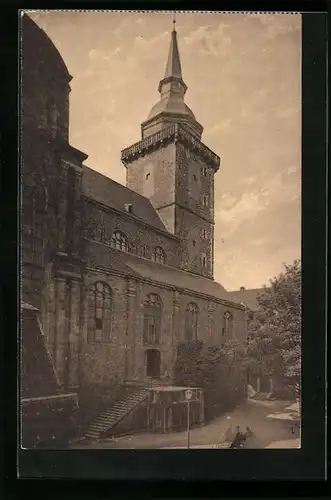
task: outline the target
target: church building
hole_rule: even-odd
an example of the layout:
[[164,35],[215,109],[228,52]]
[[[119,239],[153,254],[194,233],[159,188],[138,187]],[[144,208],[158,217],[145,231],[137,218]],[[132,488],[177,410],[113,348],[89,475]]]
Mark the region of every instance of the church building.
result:
[[186,85],[183,77],[175,26],[171,34],[170,47],[164,75],[158,86],[159,100],[146,115],[136,142],[121,151],[121,160],[126,171],[126,187],[84,165],[87,155],[71,146],[68,139],[70,75],[60,54],[46,34],[26,14],[23,19],[22,64],[22,300],[38,310],[47,345],[59,382],[64,390],[78,393],[88,388],[95,396],[127,382],[155,380],[171,382],[178,344],[198,340],[217,347],[229,339],[245,340],[245,306],[214,279],[214,178],[220,167],[220,158],[202,142],[203,127],[185,102]]

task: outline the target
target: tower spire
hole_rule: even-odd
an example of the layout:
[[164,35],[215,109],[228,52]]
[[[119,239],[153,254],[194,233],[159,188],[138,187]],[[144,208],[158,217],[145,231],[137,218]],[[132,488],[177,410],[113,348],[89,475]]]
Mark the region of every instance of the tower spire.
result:
[[164,77],[159,83],[158,90],[160,94],[160,100],[155,104],[150,112],[146,121],[142,123],[142,136],[145,137],[149,134],[153,133],[159,128],[165,127],[167,124],[176,122],[184,124],[184,122],[194,135],[200,139],[202,134],[203,128],[197,121],[192,111],[186,104],[184,99],[187,87],[183,79],[177,38],[176,25],[176,15],[174,11],[172,20],[173,28],[171,35],[170,46],[166,65]]
[[176,18],[174,12],[173,23],[173,29],[171,35],[171,42],[169,50],[167,63],[164,78],[173,77],[182,79],[182,75],[180,58],[177,39],[176,24]]

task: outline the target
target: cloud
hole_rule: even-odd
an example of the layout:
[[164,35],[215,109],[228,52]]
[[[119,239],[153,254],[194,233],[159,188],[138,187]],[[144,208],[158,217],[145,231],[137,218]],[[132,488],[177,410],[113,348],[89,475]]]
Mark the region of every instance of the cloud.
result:
[[191,45],[197,42],[200,42],[206,38],[211,27],[212,26],[209,25],[205,26],[201,26],[197,29],[191,31],[188,36],[184,37],[183,40],[186,45]]
[[229,129],[233,121],[232,117],[227,119],[223,121],[218,123],[217,123],[208,131],[208,135],[210,135]]
[[191,31],[188,36],[184,37],[184,42],[186,46],[198,46],[202,54],[211,55],[216,57],[225,54],[232,42],[231,37],[225,34],[225,30],[230,26],[221,21],[216,27],[216,28],[210,25],[204,26],[200,26],[196,29]]
[[[228,287],[259,286],[280,270],[282,261],[289,261],[299,253],[300,240],[300,67],[300,41],[296,31],[300,28],[300,15],[265,15],[183,14],[178,21],[178,37],[184,77],[188,85],[187,102],[204,127],[204,141],[222,157],[222,166],[215,179],[215,244],[215,277]],[[171,14],[113,13],[73,13],[68,11],[61,16],[53,12],[42,23],[53,41],[57,41],[70,72],[74,76],[70,98],[70,133],[76,147],[87,152],[91,167],[125,184],[125,170],[120,162],[120,150],[139,140],[141,123],[159,97],[156,89],[164,71],[170,40]]]
[[266,192],[263,188],[258,192],[244,193],[236,204],[232,205],[230,209],[227,209],[223,207],[216,211],[216,217],[219,221],[230,222],[236,222],[238,223],[245,219],[250,218],[255,216],[268,205],[268,201],[266,198]]

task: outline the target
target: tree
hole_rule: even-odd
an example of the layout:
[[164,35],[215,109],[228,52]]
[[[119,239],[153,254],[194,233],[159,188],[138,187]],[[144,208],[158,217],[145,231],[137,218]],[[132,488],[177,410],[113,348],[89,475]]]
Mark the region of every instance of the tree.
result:
[[230,411],[242,400],[245,394],[245,383],[243,375],[246,368],[245,361],[246,363],[245,350],[243,345],[235,341],[229,341],[219,348],[214,346],[206,345],[199,341],[180,344],[178,348],[177,360],[175,366],[175,380],[178,385],[187,385],[200,387],[204,390],[205,406],[205,417],[207,421],[218,415],[224,411]]
[[301,368],[301,263],[298,259],[291,265],[284,265],[284,270],[270,282],[270,286],[264,288],[264,292],[259,295],[257,299],[259,310],[249,327],[247,345],[247,357],[251,371],[256,372],[260,371],[268,376],[278,376],[293,390],[299,393]]

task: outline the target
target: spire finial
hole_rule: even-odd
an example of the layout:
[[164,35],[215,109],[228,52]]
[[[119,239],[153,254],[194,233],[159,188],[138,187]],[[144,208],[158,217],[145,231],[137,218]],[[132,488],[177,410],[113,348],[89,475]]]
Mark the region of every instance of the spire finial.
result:
[[176,31],[176,12],[174,12],[173,15],[173,31]]

